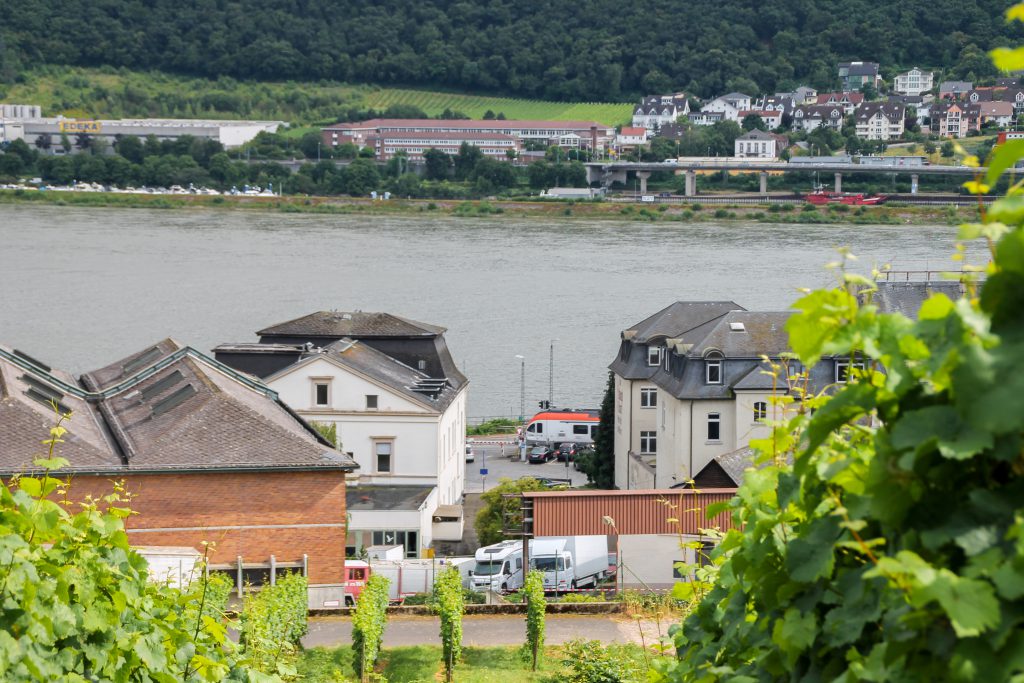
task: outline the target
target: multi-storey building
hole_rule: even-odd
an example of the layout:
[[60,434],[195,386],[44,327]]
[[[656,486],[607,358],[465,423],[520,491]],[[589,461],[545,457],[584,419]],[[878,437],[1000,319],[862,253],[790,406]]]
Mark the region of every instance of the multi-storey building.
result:
[[908,71],[897,75],[894,80],[893,90],[898,94],[915,96],[924,94],[930,92],[933,86],[933,72],[927,71],[915,67]]
[[[615,379],[615,483],[618,488],[643,489],[684,485],[716,457],[747,446],[751,439],[768,436],[766,420],[780,417],[771,395],[789,393],[787,377],[804,371],[797,362],[783,359],[789,347],[785,325],[790,312],[749,312],[733,302],[677,302],[623,332],[619,353],[610,366]],[[834,382],[846,382],[850,361],[828,357],[807,372],[812,387],[819,390]],[[762,357],[784,364],[787,376],[773,377]]]
[[[397,151],[402,146],[420,149],[419,154],[430,148],[458,148],[462,141],[502,150],[499,154],[504,155],[506,149],[520,149],[520,144],[530,141],[566,147],[599,150],[605,150],[615,138],[615,128],[593,121],[416,119],[373,119],[368,121],[333,124],[322,129],[323,144],[329,148],[350,142],[361,148],[369,147],[379,155],[387,155],[386,149],[390,147]],[[392,145],[385,144],[383,140],[393,140]]]
[[879,64],[872,62],[853,61],[838,63],[838,74],[842,84],[842,91],[859,91],[867,85],[878,87],[881,81],[879,73]]
[[872,102],[862,104],[857,108],[854,116],[857,136],[863,139],[876,140],[894,140],[899,138],[904,134],[906,108],[900,104],[890,103]]
[[73,502],[110,494],[113,481],[123,481],[135,514],[126,521],[127,537],[134,547],[191,548],[208,555],[211,570],[224,571],[241,587],[248,583],[259,585],[276,571],[304,571],[310,582],[311,605],[324,606],[313,598],[343,600],[346,515],[346,478],[358,466],[282,403],[277,393],[249,375],[240,373],[191,348],[168,338],[124,359],[78,377],[49,367],[21,351],[0,347],[0,478],[30,472],[55,419],[55,410],[72,413],[68,434],[56,449],[70,464],[58,473],[73,479],[67,494]]
[[969,120],[968,105],[953,101],[945,100],[932,106],[930,114],[930,129],[932,133],[944,137],[961,138],[966,136],[970,127]]
[[668,95],[660,95],[644,97],[638,105],[633,109],[632,126],[644,128],[653,133],[658,131],[663,125],[675,123],[679,117],[687,115],[690,111],[688,99],[684,92]]
[[386,313],[321,311],[258,331],[260,342],[223,344],[214,349],[218,361],[262,378],[298,414],[308,421],[334,426],[340,447],[359,464],[359,480],[348,492],[349,525],[348,546],[351,552],[376,544],[403,545],[408,556],[417,557],[440,542],[459,542],[464,528],[462,501],[465,487],[466,401],[468,381],[458,370],[444,340],[445,329]]

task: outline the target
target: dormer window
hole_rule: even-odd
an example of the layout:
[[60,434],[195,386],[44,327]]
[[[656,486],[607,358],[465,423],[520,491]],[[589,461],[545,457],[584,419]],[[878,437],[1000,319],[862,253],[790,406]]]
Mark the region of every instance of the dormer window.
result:
[[722,359],[718,356],[707,357],[705,361],[706,375],[706,384],[722,384]]
[[653,367],[659,365],[662,357],[662,348],[657,346],[648,346],[647,365]]
[[837,361],[836,366],[835,381],[838,383],[847,383],[850,378],[850,372],[851,368],[858,372],[863,372],[865,367],[863,362],[855,362],[851,364],[849,361]]

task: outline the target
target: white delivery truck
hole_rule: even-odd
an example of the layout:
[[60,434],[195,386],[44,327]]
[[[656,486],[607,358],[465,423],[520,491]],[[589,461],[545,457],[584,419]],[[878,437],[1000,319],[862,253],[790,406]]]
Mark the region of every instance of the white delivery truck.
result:
[[534,539],[531,545],[530,568],[543,571],[544,591],[549,592],[564,592],[582,588],[596,588],[599,582],[609,574],[609,553],[607,535],[591,536],[547,537]]
[[470,575],[470,589],[479,592],[491,590],[497,592],[506,592],[518,590],[522,587],[524,579],[523,571],[522,542],[513,540],[479,548],[475,554],[475,565]]

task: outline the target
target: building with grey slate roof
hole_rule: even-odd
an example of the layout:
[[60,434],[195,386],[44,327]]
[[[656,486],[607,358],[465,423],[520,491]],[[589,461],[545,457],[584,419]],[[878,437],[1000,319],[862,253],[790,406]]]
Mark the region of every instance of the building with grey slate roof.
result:
[[109,494],[112,480],[121,480],[132,495],[135,514],[126,524],[132,545],[209,549],[211,568],[227,571],[240,584],[244,579],[257,584],[271,567],[302,569],[314,585],[340,585],[343,580],[346,478],[358,466],[280,400],[277,393],[264,384],[172,339],[164,339],[130,356],[76,378],[19,351],[0,346],[0,477],[35,471],[34,459],[45,455],[42,444],[59,413],[70,413],[69,431],[56,453],[70,462],[60,473],[74,476],[69,492],[72,501]]
[[[733,302],[677,302],[623,333],[619,353],[610,366],[615,378],[616,440],[616,485],[620,488],[641,489],[670,487],[688,481],[717,456],[748,446],[750,440],[767,436],[766,421],[779,409],[771,401],[772,394],[789,392],[788,377],[805,371],[788,358],[788,334],[784,326],[792,312],[749,312]],[[845,360],[826,359],[807,371],[810,389],[820,392],[838,379],[845,380]],[[785,369],[776,376],[764,356]]]
[[[375,491],[372,500],[382,503],[377,507],[361,506],[351,510],[348,545],[353,551],[397,537],[412,558],[441,542],[461,540],[464,524],[461,505],[465,486],[465,414],[468,380],[458,369],[444,341],[445,328],[384,312],[320,311],[258,330],[260,342],[223,344],[214,349],[217,360],[261,378],[300,415],[310,421],[334,425],[341,447],[361,466],[358,487]],[[410,503],[410,496],[425,491],[425,496]],[[349,498],[361,495],[353,485]]]

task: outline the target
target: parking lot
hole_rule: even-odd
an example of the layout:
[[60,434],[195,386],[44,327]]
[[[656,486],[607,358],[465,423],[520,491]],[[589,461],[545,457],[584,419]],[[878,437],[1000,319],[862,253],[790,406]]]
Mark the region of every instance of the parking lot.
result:
[[[570,479],[572,486],[581,486],[588,480],[584,474],[575,470],[572,463],[568,464],[555,460],[542,464],[531,464],[519,461],[518,452],[510,442],[504,446],[491,443],[476,443],[472,439],[468,442],[474,446],[475,462],[466,464],[467,485],[465,490],[469,493],[476,493],[495,487],[503,477],[515,479],[527,476],[555,479]],[[480,474],[481,467],[488,470],[486,477]],[[480,441],[493,441],[494,439],[481,438]]]

